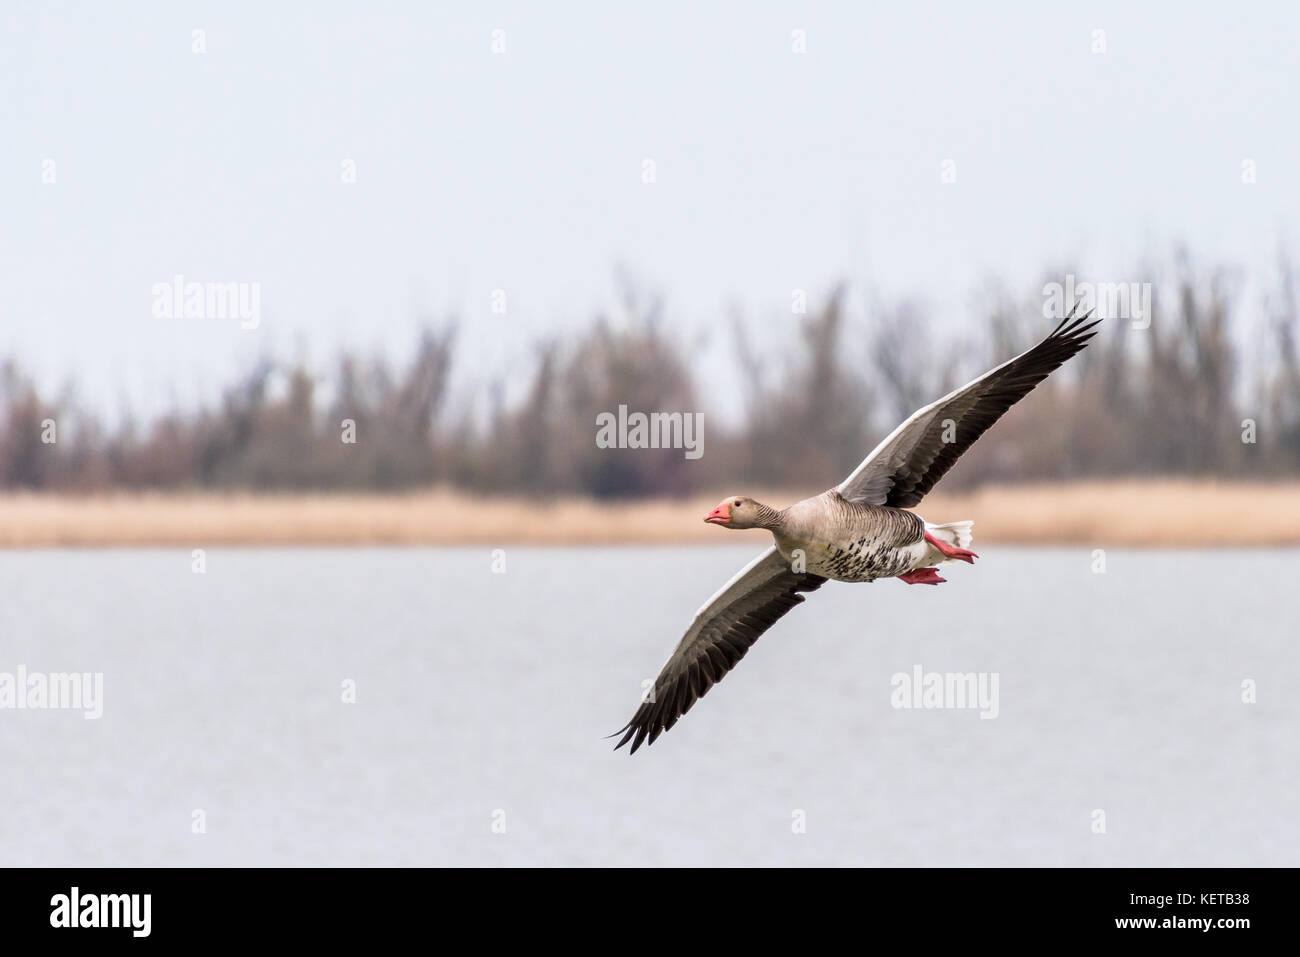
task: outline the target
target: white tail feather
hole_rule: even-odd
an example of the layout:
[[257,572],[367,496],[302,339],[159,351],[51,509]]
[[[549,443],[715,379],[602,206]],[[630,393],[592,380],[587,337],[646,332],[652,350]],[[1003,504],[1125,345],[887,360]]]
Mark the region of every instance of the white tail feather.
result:
[[972,539],[972,531],[973,521],[970,520],[936,525],[927,522],[925,526],[926,530],[937,539],[947,544],[965,549],[969,549]]

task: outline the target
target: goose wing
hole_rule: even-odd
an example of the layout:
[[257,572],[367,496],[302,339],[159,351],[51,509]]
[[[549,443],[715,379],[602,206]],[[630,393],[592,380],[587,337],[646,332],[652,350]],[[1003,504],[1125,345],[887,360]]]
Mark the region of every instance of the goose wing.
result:
[[757,639],[789,610],[804,600],[803,593],[817,589],[826,579],[816,575],[795,573],[773,545],[740,571],[702,606],[630,721],[615,734],[623,734],[615,750],[630,742],[632,754],[644,743],[652,743],[667,730],[736,665]]
[[1073,310],[1046,338],[1032,348],[915,413],[884,439],[838,488],[839,493],[849,501],[905,508],[915,506],[968,448],[1011,407],[1062,364],[1083,349],[1095,333],[1090,331],[1100,320],[1089,321],[1091,312],[1077,318]]

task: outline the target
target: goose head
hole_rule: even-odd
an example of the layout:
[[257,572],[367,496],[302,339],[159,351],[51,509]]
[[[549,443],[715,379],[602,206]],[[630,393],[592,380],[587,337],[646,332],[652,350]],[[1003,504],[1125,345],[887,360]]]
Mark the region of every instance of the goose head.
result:
[[732,529],[747,529],[760,527],[765,507],[750,497],[744,496],[732,496],[723,500],[705,516],[704,522]]

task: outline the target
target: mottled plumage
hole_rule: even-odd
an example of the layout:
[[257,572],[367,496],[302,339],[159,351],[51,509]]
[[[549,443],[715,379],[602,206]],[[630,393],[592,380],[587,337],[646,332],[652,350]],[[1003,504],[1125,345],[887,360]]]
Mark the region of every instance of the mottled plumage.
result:
[[779,523],[771,527],[778,550],[793,567],[802,559],[802,568],[807,572],[840,581],[857,582],[898,575],[917,567],[917,560],[929,552],[924,540],[924,521],[914,514],[898,509],[848,501],[834,489],[781,511]]

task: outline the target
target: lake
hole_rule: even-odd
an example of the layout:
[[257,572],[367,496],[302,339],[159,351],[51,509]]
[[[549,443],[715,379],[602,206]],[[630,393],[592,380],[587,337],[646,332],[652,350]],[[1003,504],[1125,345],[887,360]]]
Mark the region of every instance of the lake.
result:
[[[976,566],[944,566],[944,586],[829,583],[770,630],[731,674],[652,747],[630,756],[602,738],[623,724],[702,601],[762,547],[757,534],[750,545],[720,547],[435,549],[208,550],[200,575],[188,550],[0,552],[0,673],[102,673],[101,718],[71,709],[1,709],[0,865],[1300,865],[1300,660],[1293,580],[1300,576],[1300,550],[1106,551],[1103,573],[1091,548],[982,547]],[[996,718],[971,707],[899,707],[919,674],[975,675],[997,691]]]

